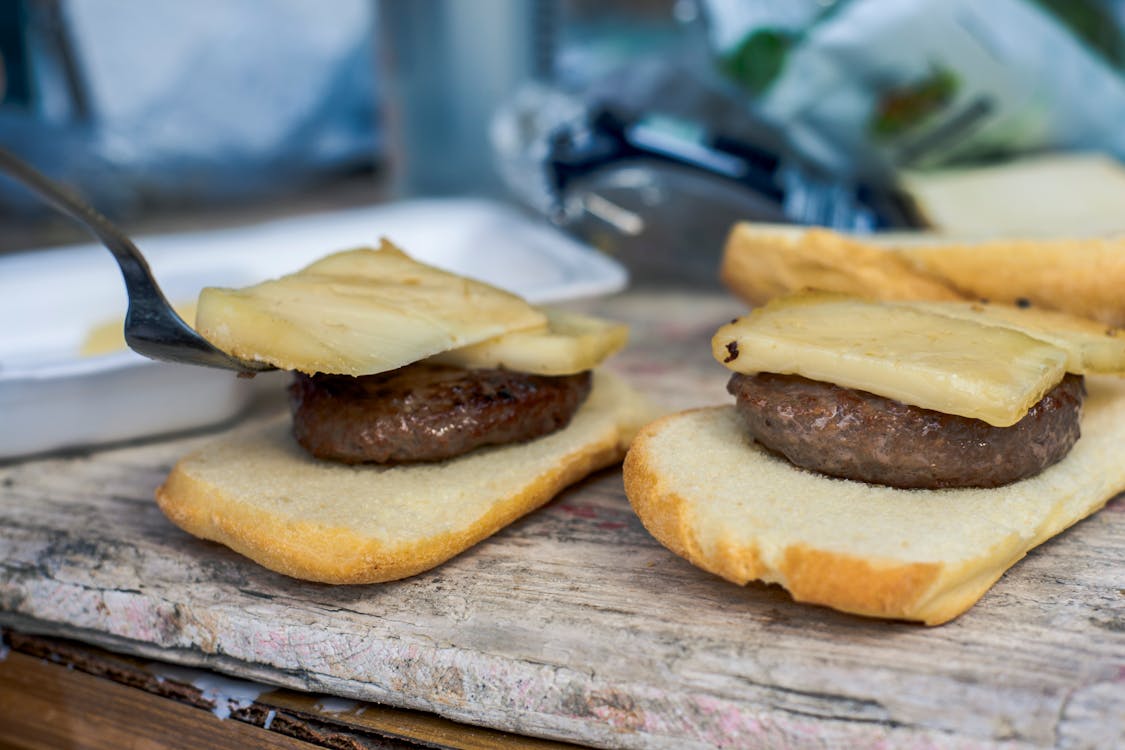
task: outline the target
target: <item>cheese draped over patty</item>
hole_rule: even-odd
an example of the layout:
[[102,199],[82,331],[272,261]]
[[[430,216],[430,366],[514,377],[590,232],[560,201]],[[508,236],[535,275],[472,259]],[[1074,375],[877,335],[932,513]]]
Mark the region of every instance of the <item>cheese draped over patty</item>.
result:
[[748,374],[760,372],[792,374],[868,392],[922,408],[978,419],[1001,428],[1017,423],[1068,372],[1125,373],[1125,337],[1101,325],[1062,314],[983,304],[928,302],[876,302],[833,293],[807,292],[780,298],[719,329],[712,341],[713,356],[731,370]]

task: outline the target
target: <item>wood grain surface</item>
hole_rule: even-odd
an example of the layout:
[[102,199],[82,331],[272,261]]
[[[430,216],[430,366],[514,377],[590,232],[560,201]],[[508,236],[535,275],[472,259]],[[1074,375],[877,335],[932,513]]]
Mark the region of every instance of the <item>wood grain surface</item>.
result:
[[[258,567],[219,545],[191,538],[166,522],[151,497],[177,457],[211,436],[197,435],[81,455],[25,461],[0,467],[0,623],[29,632],[61,634],[127,653],[211,669],[278,685],[428,711],[459,721],[542,737],[625,748],[766,747],[1113,747],[1125,744],[1125,506],[1123,498],[1027,555],[969,613],[939,628],[869,620],[795,603],[777,586],[734,586],[690,566],[653,541],[627,506],[619,470],[606,470],[571,488],[547,506],[437,569],[404,581],[370,586],[333,587],[291,580]],[[629,293],[586,307],[633,322],[634,341],[613,366],[670,408],[723,402],[725,375],[709,356],[710,332],[741,310],[737,302],[723,295]]]

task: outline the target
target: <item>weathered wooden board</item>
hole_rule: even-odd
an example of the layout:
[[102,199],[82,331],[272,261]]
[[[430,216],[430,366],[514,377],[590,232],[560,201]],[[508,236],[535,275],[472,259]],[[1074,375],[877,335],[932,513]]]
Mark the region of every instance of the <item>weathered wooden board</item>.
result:
[[[577,745],[459,723],[428,713],[276,687],[197,669],[116,653],[68,639],[29,634],[0,628],[9,650],[0,662],[0,747],[39,748],[79,747],[116,749],[143,745],[142,738],[152,740],[145,747],[217,750],[270,747],[271,739],[284,744],[285,737],[300,741],[302,747],[335,748],[339,750],[417,750],[418,746],[462,750],[573,750]],[[245,730],[255,726],[273,736]]]
[[[268,572],[222,547],[186,536],[165,520],[150,497],[178,456],[209,436],[194,436],[72,457],[35,460],[0,467],[0,622],[22,630],[67,635],[129,653],[209,668],[275,684],[435,712],[464,722],[607,747],[1114,747],[1125,743],[1125,504],[1122,498],[1020,561],[969,613],[940,628],[867,620],[794,603],[776,586],[735,587],[688,565],[652,541],[629,508],[618,471],[606,470],[564,493],[551,504],[434,571],[392,584],[336,587],[299,582]],[[719,295],[633,294],[598,303],[601,311],[635,321],[635,342],[616,365],[642,387],[676,407],[722,400],[724,374],[708,357],[709,333],[740,308]]]

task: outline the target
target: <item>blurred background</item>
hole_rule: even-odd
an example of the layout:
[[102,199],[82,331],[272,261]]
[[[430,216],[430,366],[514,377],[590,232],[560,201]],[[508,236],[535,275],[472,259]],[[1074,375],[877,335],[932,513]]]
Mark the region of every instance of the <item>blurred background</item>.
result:
[[[417,197],[474,196],[511,204],[622,261],[636,279],[712,284],[723,238],[734,219],[823,225],[861,232],[913,229],[972,234],[1110,233],[1123,230],[1125,99],[1125,0],[434,0],[82,0],[5,0],[0,3],[0,144],[70,186],[133,233],[181,231]],[[50,212],[15,184],[0,179],[0,252],[86,241],[80,230]]]

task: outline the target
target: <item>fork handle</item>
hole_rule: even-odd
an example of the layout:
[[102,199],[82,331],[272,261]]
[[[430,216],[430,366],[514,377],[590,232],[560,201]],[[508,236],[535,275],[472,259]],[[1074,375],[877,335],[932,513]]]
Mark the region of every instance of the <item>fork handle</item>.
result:
[[0,169],[37,194],[58,210],[76,220],[94,234],[113,255],[121,271],[129,300],[127,313],[126,338],[130,346],[144,354],[163,359],[159,351],[169,344],[184,345],[199,349],[214,348],[200,338],[173,309],[157,283],[145,258],[127,235],[102,214],[58,184],[6,150],[0,148]]
[[31,190],[57,209],[77,221],[91,231],[113,255],[121,270],[129,301],[124,330],[126,342],[134,351],[153,359],[236,370],[243,373],[252,373],[274,368],[269,364],[240,360],[221,351],[199,334],[176,313],[160,289],[144,257],[128,236],[105,217],[80,199],[6,150],[0,148],[0,169]]
[[156,294],[163,300],[163,295],[156,283],[147,262],[129,238],[103,215],[17,157],[6,150],[0,148],[0,167],[9,175],[37,193],[54,207],[87,227],[111,252],[120,266],[127,286],[143,285],[147,294]]

